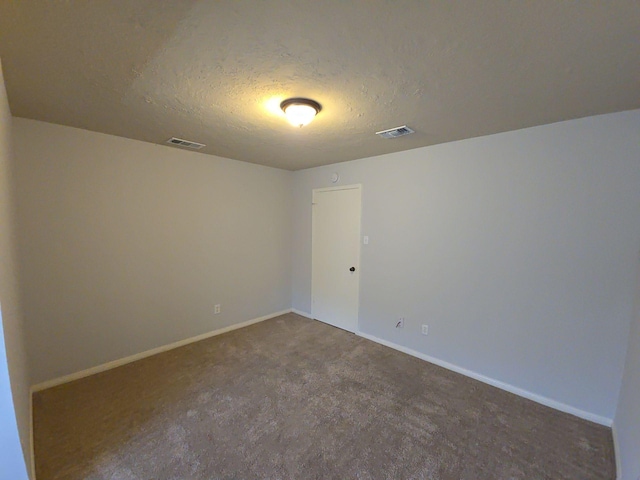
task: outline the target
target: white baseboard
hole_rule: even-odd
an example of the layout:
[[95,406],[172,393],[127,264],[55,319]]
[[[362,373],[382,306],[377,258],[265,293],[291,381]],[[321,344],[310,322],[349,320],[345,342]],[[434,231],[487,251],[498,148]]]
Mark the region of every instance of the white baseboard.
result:
[[291,312],[309,319],[313,319],[312,314],[295,309],[294,309],[292,307]]
[[613,443],[614,449],[614,453],[616,468],[616,476],[617,480],[622,480],[622,471],[621,458],[619,449],[619,445],[616,427],[615,420],[611,426],[612,430]]
[[611,427],[613,423],[612,419],[594,414],[548,398],[497,380],[491,378],[478,373],[450,363],[380,338],[358,331],[357,335],[372,341],[386,346],[434,364],[512,393],[563,412],[568,413],[604,426]]
[[199,341],[238,329],[276,317],[293,311],[290,309],[286,309],[281,311],[229,326],[169,344],[151,349],[146,351],[86,369],[81,371],[39,383],[31,387],[32,393],[53,387],[99,373],[157,354]]

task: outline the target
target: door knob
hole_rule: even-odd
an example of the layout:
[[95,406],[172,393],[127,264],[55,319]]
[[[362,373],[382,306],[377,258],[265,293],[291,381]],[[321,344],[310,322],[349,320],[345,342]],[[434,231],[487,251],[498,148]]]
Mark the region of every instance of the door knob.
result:
[[356,270],[355,267],[351,267],[349,270],[352,272],[354,272]]

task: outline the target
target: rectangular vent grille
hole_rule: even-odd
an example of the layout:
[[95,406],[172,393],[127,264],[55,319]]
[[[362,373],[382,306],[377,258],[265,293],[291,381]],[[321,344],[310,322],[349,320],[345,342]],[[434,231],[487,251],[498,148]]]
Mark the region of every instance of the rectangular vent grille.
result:
[[415,131],[405,125],[403,126],[397,127],[390,129],[377,132],[375,134],[381,137],[388,139],[395,138],[413,133]]
[[169,144],[198,150],[206,146],[206,145],[200,143],[188,141],[183,139],[175,138],[177,137],[173,137],[166,142],[169,143]]

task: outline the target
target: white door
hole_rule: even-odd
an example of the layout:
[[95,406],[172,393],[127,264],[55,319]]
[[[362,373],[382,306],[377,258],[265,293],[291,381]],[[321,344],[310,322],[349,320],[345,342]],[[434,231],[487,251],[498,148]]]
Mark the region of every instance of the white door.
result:
[[360,226],[361,208],[361,185],[313,190],[312,235],[312,314],[314,318],[337,327],[353,332],[357,330],[359,293]]

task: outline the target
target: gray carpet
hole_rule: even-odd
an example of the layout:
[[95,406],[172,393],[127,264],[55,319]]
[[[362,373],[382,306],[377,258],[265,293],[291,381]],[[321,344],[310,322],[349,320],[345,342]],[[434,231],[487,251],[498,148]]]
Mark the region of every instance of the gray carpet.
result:
[[34,394],[34,434],[37,480],[74,479],[347,479],[615,479],[610,429],[556,411],[326,325],[289,314],[58,387]]

